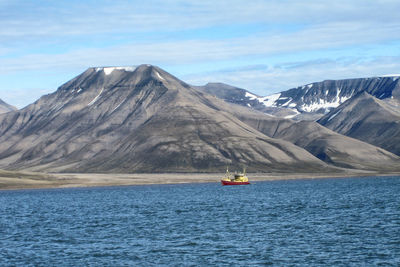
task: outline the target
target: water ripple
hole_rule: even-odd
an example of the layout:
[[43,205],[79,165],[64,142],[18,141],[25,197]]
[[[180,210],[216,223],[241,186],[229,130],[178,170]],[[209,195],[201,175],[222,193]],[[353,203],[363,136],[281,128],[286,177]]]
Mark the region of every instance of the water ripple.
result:
[[400,253],[400,177],[339,179],[263,182],[248,186],[234,187],[223,187],[218,184],[168,185],[76,189],[0,191],[0,266],[75,266],[79,265],[98,266],[182,266],[199,266],[203,265],[236,266],[288,265],[293,266],[362,266],[367,265],[400,266]]

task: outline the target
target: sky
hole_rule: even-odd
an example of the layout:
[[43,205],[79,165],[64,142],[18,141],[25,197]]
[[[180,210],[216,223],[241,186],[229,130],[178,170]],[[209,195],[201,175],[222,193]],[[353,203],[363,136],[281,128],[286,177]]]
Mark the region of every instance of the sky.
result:
[[337,0],[333,1],[305,0],[203,0],[199,1],[165,0],[130,1],[126,0],[57,0],[0,0],[0,99],[19,108],[34,102],[43,95],[54,92],[59,86],[91,67],[102,66],[133,66],[143,64],[152,64],[160,67],[190,84],[201,85],[211,82],[221,82],[243,88],[261,96],[268,95],[309,83],[330,79],[368,77],[400,73],[400,0]]

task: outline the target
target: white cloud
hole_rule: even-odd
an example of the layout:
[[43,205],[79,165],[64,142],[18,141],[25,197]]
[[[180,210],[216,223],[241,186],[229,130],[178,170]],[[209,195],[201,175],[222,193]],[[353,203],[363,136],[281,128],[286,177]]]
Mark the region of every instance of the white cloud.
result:
[[[134,43],[102,48],[90,48],[70,51],[65,53],[53,54],[30,54],[17,57],[3,59],[0,68],[0,72],[5,73],[29,70],[75,68],[104,65],[134,65],[142,63],[165,64],[180,64],[208,62],[211,64],[216,61],[227,60],[248,57],[265,57],[289,53],[342,48],[348,46],[371,44],[385,40],[392,40],[400,30],[400,25],[390,25],[382,29],[380,25],[372,25],[336,23],[311,28],[292,33],[268,35],[255,35],[244,38],[233,38],[221,40],[184,40],[144,43]],[[369,34],[374,31],[378,33],[373,35]]]
[[249,23],[288,24],[316,25],[343,22],[364,22],[368,24],[377,23],[389,24],[398,23],[398,11],[400,7],[399,1],[385,1],[355,0],[351,1],[339,0],[329,2],[314,0],[305,2],[294,0],[287,1],[243,0],[224,0],[216,1],[212,0],[194,1],[123,1],[97,1],[95,5],[84,2],[76,2],[72,1],[67,3],[50,1],[43,1],[42,5],[12,0],[0,10],[0,38],[17,41],[21,39],[36,37],[40,38],[69,37],[67,36],[126,33],[149,31],[170,31],[227,25]]
[[[315,0],[304,2],[292,0],[282,1],[207,0],[199,1],[159,0],[155,1],[98,1],[96,5],[91,5],[86,2],[64,2],[44,1],[42,5],[22,1],[3,1],[0,10],[0,55],[5,57],[0,67],[2,72],[10,72],[49,68],[72,68],[95,65],[118,65],[120,61],[130,64],[150,62],[165,64],[180,64],[209,61],[228,60],[250,56],[256,57],[322,49],[326,50],[356,45],[375,44],[399,40],[400,24],[397,10],[400,10],[400,2],[384,0],[374,1],[359,0],[351,1],[338,0],[329,2]],[[203,29],[212,32],[212,27],[223,27],[227,25],[244,25],[262,23],[262,27],[255,34],[242,36],[233,34],[211,40],[206,36],[193,34],[187,37],[181,31],[189,29]],[[126,41],[111,45],[104,45],[105,40],[127,35],[134,35],[141,32],[142,39],[128,38]],[[92,38],[100,39],[100,44],[85,42]],[[168,32],[175,32],[174,38],[168,38]],[[53,52],[53,47],[68,47],[69,43],[71,48],[60,48]],[[29,51],[32,46],[36,49]],[[160,37],[149,37],[155,35]]]
[[[194,83],[204,83],[210,81],[221,81],[248,88],[254,88],[255,93],[262,94],[297,86],[304,83],[330,78],[341,78],[373,75],[399,72],[398,58],[400,54],[393,49],[400,40],[400,20],[398,15],[400,0],[338,0],[329,2],[318,0],[303,1],[293,0],[218,0],[187,1],[177,0],[125,1],[121,0],[77,1],[40,1],[0,0],[0,93],[9,86],[4,82],[11,74],[20,75],[21,80],[26,79],[25,73],[65,73],[77,74],[90,66],[131,65],[149,63],[164,66],[171,66],[183,74],[187,73],[188,66],[201,65],[193,74],[185,76]],[[275,58],[273,64],[278,64],[267,68],[237,69],[237,67],[255,64],[270,64],[271,57]],[[236,71],[210,71],[210,67],[231,64]],[[336,59],[343,50],[347,57],[353,50],[356,54],[346,62]],[[299,55],[294,63],[287,63],[291,55]],[[317,51],[323,60],[313,61]],[[9,102],[20,106],[16,97]],[[222,36],[212,34],[217,27]],[[231,27],[231,32],[223,32],[226,26]],[[18,81],[14,81],[13,88],[18,88]],[[236,26],[242,30],[235,32]],[[358,56],[360,61],[353,61]]]

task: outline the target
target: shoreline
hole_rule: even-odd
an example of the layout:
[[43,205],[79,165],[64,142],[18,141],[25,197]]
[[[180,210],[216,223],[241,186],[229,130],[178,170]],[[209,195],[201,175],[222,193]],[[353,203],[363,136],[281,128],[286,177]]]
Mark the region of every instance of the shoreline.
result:
[[[112,173],[108,174],[94,173],[46,173],[12,172],[0,172],[0,191],[7,190],[46,189],[69,188],[101,187],[108,186],[154,185],[161,184],[180,184],[203,183],[219,183],[223,173],[142,173],[128,174]],[[250,182],[287,180],[304,179],[343,178],[377,176],[400,176],[400,173],[390,173],[363,171],[357,171],[338,173],[299,173],[295,174],[291,173],[247,173]]]

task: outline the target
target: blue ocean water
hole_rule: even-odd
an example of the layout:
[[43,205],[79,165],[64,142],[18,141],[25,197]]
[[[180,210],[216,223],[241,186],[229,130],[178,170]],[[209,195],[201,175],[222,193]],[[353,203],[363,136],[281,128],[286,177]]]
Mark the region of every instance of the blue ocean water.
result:
[[292,266],[400,266],[400,177],[366,178],[327,179],[257,182],[247,186],[222,186],[218,183],[198,184],[113,187],[70,189],[24,190],[0,191],[0,266],[183,266],[258,266],[267,265]]

